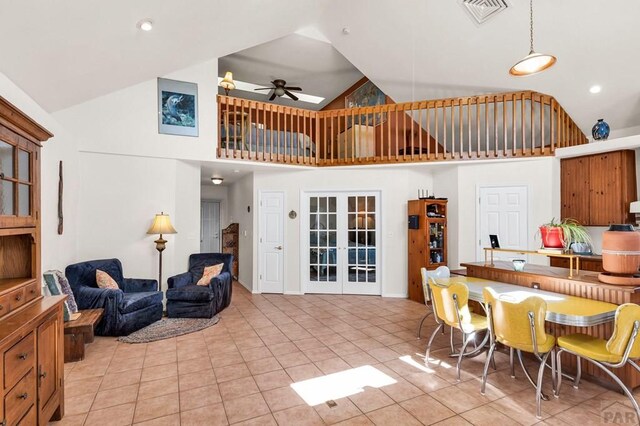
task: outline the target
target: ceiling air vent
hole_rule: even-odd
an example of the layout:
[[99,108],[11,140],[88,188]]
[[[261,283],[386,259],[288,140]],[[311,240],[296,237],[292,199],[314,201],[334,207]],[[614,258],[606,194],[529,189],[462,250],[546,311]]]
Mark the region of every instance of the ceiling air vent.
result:
[[466,9],[471,17],[480,25],[490,19],[509,7],[507,0],[462,0],[461,2],[462,6]]

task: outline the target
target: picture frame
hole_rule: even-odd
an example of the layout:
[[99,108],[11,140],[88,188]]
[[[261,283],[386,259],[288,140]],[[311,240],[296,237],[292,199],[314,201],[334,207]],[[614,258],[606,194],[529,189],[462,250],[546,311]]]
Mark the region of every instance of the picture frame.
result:
[[[352,92],[345,96],[345,108],[368,107],[386,104],[386,96],[372,81],[367,81]],[[353,118],[353,124],[371,126],[375,124],[377,126],[382,124],[386,121],[387,113],[377,113],[375,114],[364,114],[358,115]],[[352,116],[347,116],[347,128],[352,127]]]
[[158,102],[158,130],[159,134],[175,135],[197,137],[199,128],[197,84],[193,83],[162,78],[158,78],[157,90]]
[[496,248],[500,248],[499,240],[497,235],[493,234],[490,234],[489,237],[491,248],[498,249]]

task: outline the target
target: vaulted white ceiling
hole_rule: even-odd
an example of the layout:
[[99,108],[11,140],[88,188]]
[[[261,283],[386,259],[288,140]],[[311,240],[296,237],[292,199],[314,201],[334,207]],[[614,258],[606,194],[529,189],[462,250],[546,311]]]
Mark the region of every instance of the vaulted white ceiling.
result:
[[[0,0],[0,70],[49,111],[55,111],[122,88],[210,59],[224,56],[293,33],[303,27],[315,27],[354,65],[397,101],[477,94],[505,90],[533,89],[555,96],[586,133],[597,118],[604,118],[616,129],[640,125],[640,59],[636,53],[640,45],[640,33],[637,29],[640,2],[625,0],[535,0],[536,50],[551,53],[559,57],[556,66],[542,74],[516,80],[507,73],[510,66],[528,52],[528,1],[510,0],[511,7],[482,25],[475,24],[456,0],[252,0],[234,1],[190,0],[186,2],[163,0],[47,0]],[[155,23],[153,32],[141,33],[134,24],[143,17],[151,17]],[[603,91],[597,95],[589,94],[589,86],[600,84]],[[350,30],[347,36],[342,31],[346,26]]]

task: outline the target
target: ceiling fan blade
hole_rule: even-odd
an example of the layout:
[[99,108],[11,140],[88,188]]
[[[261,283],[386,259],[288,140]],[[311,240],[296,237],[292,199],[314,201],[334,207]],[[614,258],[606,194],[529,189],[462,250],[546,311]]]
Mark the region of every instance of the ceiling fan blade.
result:
[[253,90],[272,90],[272,88],[265,87],[263,88],[256,88]]
[[298,97],[296,96],[292,93],[285,89],[284,91],[286,95],[290,97],[292,100],[297,101],[298,101]]
[[300,87],[285,87],[285,89],[292,91],[300,91],[303,89]]
[[269,101],[273,101],[276,97],[275,91],[274,90],[271,94],[270,98],[269,96]]

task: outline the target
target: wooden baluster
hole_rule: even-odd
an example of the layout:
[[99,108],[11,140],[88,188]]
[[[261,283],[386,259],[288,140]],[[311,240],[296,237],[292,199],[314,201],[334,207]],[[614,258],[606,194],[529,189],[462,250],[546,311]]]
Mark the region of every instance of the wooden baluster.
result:
[[459,131],[458,129],[459,141],[459,155],[462,159],[464,150],[463,146],[464,142],[463,131],[463,123],[462,118],[463,116],[462,99],[458,99],[458,125]]
[[520,94],[521,100],[521,126],[522,148],[522,155],[526,157],[526,145],[525,112],[525,98],[523,93]]
[[477,146],[477,149],[475,157],[477,158],[480,156],[481,148],[481,136],[480,115],[480,97],[475,97],[476,101],[476,128],[477,138],[476,142]]
[[245,120],[246,122],[244,115],[245,114],[244,109],[244,100],[240,98],[240,125],[241,129],[240,136],[240,158],[244,160],[245,140]]
[[395,134],[395,158],[396,162],[399,161],[399,128],[398,109],[398,105],[396,104],[394,110],[395,108],[395,125],[396,129]]
[[429,104],[428,101],[425,105],[426,126],[427,144],[427,161],[431,161],[431,143],[432,137],[430,129],[430,111]]
[[540,142],[541,140],[540,149],[540,155],[544,155],[545,145],[545,138],[544,124],[545,124],[544,120],[545,112],[544,105],[542,97],[541,96],[539,100],[540,122]]
[[[410,130],[411,134],[410,139],[411,153],[410,157],[412,162],[414,161],[414,153],[415,149],[414,142],[414,122],[415,122],[413,114],[414,108],[414,103],[412,102],[410,106],[410,110],[411,128]],[[407,159],[406,152],[406,148],[405,151],[405,160]]]
[[294,163],[294,130],[295,132],[294,125],[294,108],[290,108],[289,111],[290,121],[289,144],[289,163],[292,164]]
[[444,157],[442,158],[446,158],[451,155],[451,150],[448,150],[447,137],[447,114],[446,103],[444,102],[442,103],[443,109],[443,151]]
[[468,97],[467,100],[467,138],[468,148],[467,146],[468,152],[468,158],[472,158],[472,140],[471,119],[471,97]]
[[269,132],[270,136],[269,141],[270,141],[269,160],[271,162],[273,162],[273,148],[274,136],[273,132],[274,128],[273,117],[273,105],[269,103],[270,121]]
[[419,103],[418,105],[419,125],[418,129],[419,133],[419,160],[423,162],[423,137],[422,116],[422,103]]
[[[276,110],[277,122],[277,134],[276,132],[277,139],[276,143],[277,151],[277,163],[284,162],[284,155],[283,158],[281,161],[281,150],[282,146],[281,141],[281,122],[286,124],[286,118],[285,116],[286,112],[283,107],[282,109],[279,105]],[[282,110],[282,114],[281,113]]]
[[[313,121],[310,120],[310,133],[314,131],[315,136],[312,142],[313,152],[313,161],[315,166],[319,166],[319,159],[321,147],[320,142],[320,120],[322,119],[326,122],[326,115],[322,114],[319,112],[313,112]],[[322,165],[326,164],[326,156],[321,163]],[[326,138],[326,131],[325,133],[325,140]]]
[[[376,159],[376,154],[375,156],[376,148],[376,110],[375,112],[376,107],[374,106],[372,109],[372,123],[373,137],[372,141],[367,142],[373,145],[373,160],[375,163]],[[370,161],[370,157],[369,153],[372,147],[368,147],[367,150],[367,154],[366,161],[368,162]]]
[[217,158],[221,158],[222,149],[221,145],[222,139],[222,124],[224,119],[224,115],[221,106],[221,97],[219,94],[216,99],[217,101],[217,109],[218,121],[217,119],[218,130],[217,134],[218,136],[217,141],[216,154]]
[[554,117],[555,98],[551,98],[550,101],[550,110],[549,108],[550,114],[550,147],[552,155],[555,151],[556,143],[556,133],[554,129],[555,124]]
[[[332,145],[333,138],[335,134],[334,129],[334,117],[333,113],[330,113],[331,121],[330,126],[330,130],[331,132],[329,138],[325,138],[325,159],[327,159],[328,155],[328,146],[331,142]],[[326,129],[327,127],[326,122],[326,120],[324,126],[325,130],[325,135],[326,133]],[[333,158],[331,158],[331,163],[333,163]],[[338,123],[339,125],[339,120]]]
[[507,135],[507,107],[506,98],[503,94],[502,97],[502,107],[503,105],[502,112],[503,134],[503,154],[506,158],[508,152]]
[[493,136],[494,140],[493,145],[493,156],[496,157],[498,156],[498,139],[499,141],[498,134],[498,97],[494,95],[493,100]]
[[229,154],[230,134],[230,126],[229,122],[230,108],[228,101],[229,98],[227,96],[227,102],[225,105],[224,117],[226,124],[225,126],[226,130],[225,154],[225,158],[229,158]]
[[512,96],[512,155],[516,155],[517,150],[516,145],[516,130],[517,125],[516,116],[516,111],[517,97],[515,93]]
[[236,98],[234,98],[233,101],[233,113],[234,135],[233,157],[234,158],[238,157],[237,156],[237,144],[239,136],[237,117],[237,103],[238,103]]
[[485,123],[484,122],[485,128],[485,157],[489,157],[489,153],[490,149],[489,144],[489,132],[490,134],[489,127],[489,120],[488,116],[489,108],[489,97],[485,95],[484,99],[484,103]]
[[533,93],[531,93],[530,104],[530,114],[531,124],[530,128],[531,146],[531,155],[535,155],[535,106],[533,97]]
[[391,107],[387,107],[387,118],[386,122],[387,126],[387,156],[386,161],[389,162],[391,161],[391,111]]
[[[296,136],[297,140],[296,159],[296,163],[299,164],[301,163],[301,151],[304,145],[304,134],[300,130],[300,113],[301,111],[296,109]],[[304,113],[304,109],[302,112]],[[293,144],[293,137],[292,142]]]
[[247,139],[248,137],[247,146],[248,150],[247,157],[249,159],[257,159],[257,148],[258,140],[257,125],[256,128],[256,152],[252,152],[252,147],[251,134],[253,125],[252,118],[252,106],[251,101],[248,101],[248,110],[247,131]]
[[434,159],[438,160],[439,154],[439,131],[438,110],[438,106],[436,101],[434,104],[434,115],[435,137],[435,155]]

